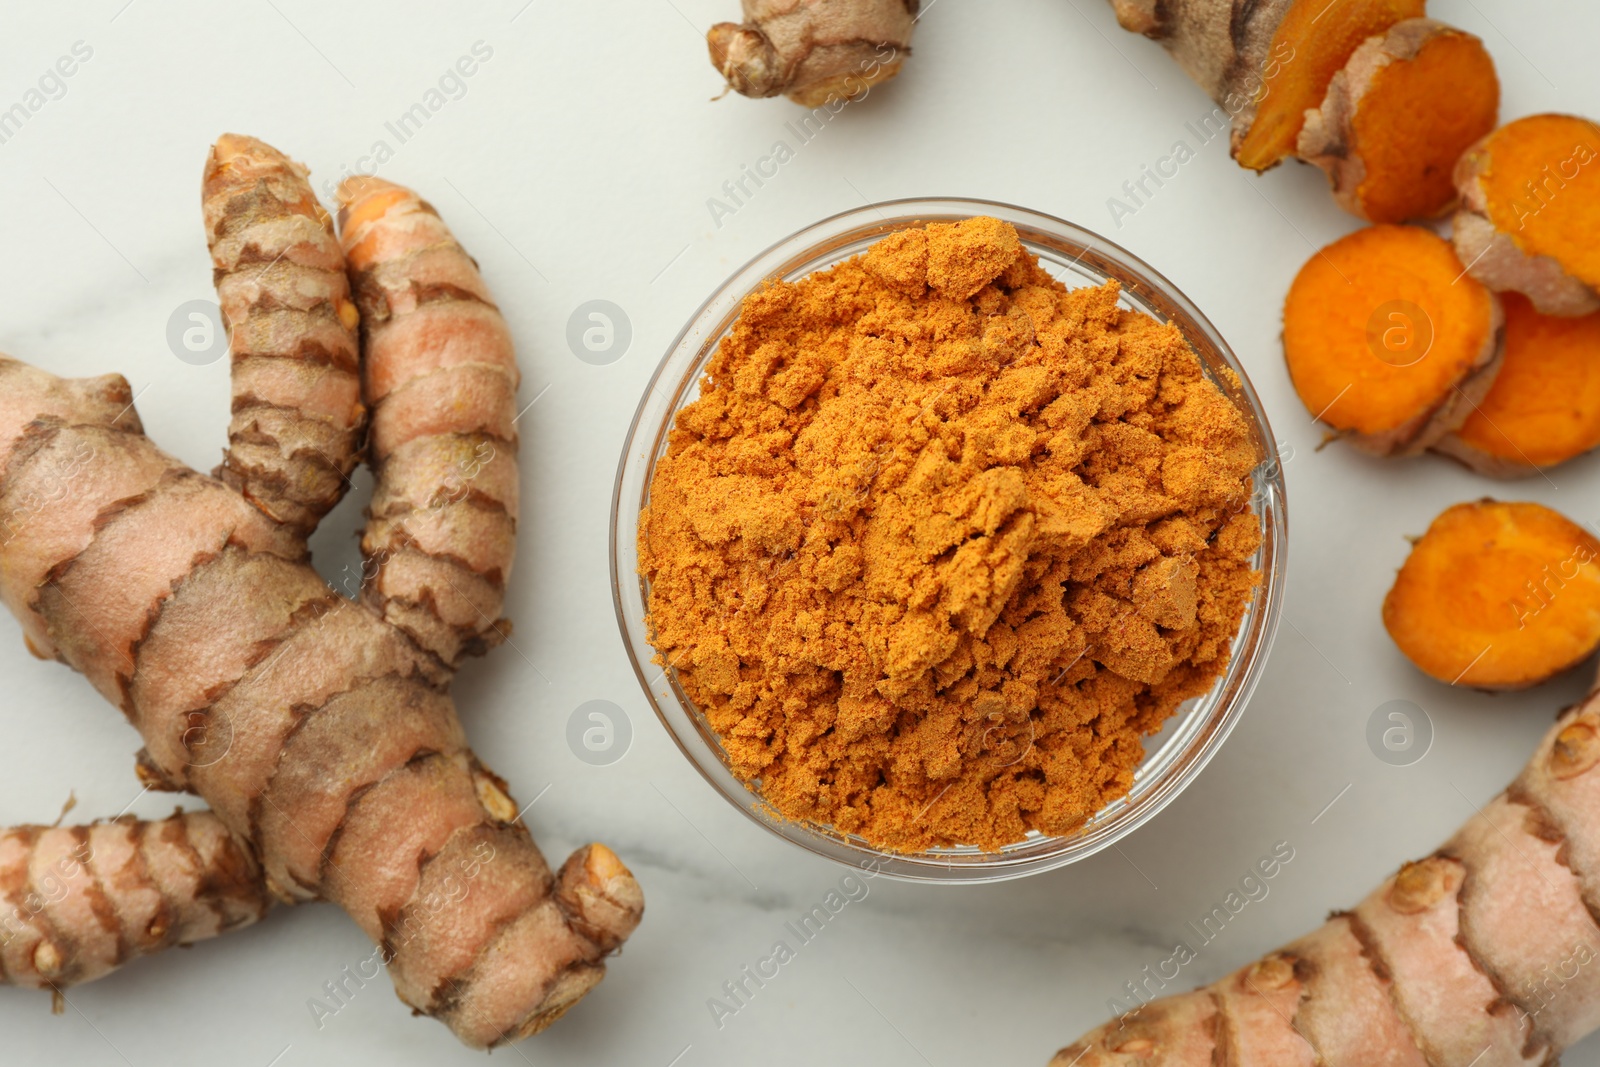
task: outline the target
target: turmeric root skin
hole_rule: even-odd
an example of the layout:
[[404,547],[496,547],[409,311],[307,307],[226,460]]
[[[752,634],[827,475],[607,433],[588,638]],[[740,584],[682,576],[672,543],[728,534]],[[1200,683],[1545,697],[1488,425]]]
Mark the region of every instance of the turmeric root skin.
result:
[[[1120,1019],[1108,1022],[1057,1053],[1050,1067],[1122,1067],[1229,1064],[1239,1067],[1311,1067],[1325,1063],[1423,1067],[1430,1064],[1519,1067],[1553,1063],[1561,1050],[1600,1026],[1600,969],[1592,966],[1600,933],[1600,836],[1600,694],[1561,715],[1517,780],[1431,857],[1405,865],[1352,911],[1335,914],[1322,928],[1201,990],[1147,1003]],[[1548,988],[1552,974],[1561,974],[1560,986]]]
[[1412,548],[1383,603],[1383,624],[1401,651],[1423,672],[1445,683],[1483,689],[1519,689],[1534,685],[1577,665],[1600,647],[1600,540],[1554,511],[1534,503],[1503,503],[1487,499],[1453,506],[1439,515]]
[[21,826],[0,831],[0,982],[55,991],[96,979],[132,960],[173,946],[190,944],[256,922],[272,905],[251,852],[213,815],[202,811],[147,823],[128,818],[74,827]]
[[742,0],[744,24],[719,23],[708,32],[707,43],[712,63],[734,91],[753,98],[785,95],[802,106],[816,108],[834,98],[855,99],[897,74],[910,50],[911,37],[921,0]]
[[1457,158],[1496,125],[1500,89],[1493,64],[1480,39],[1432,19],[1403,20],[1357,47],[1343,70],[1334,75],[1319,109],[1308,113],[1297,142],[1297,155],[1327,172],[1336,201],[1347,211],[1370,221],[1395,223],[1441,215],[1453,205],[1456,195],[1452,174]]
[[1542,314],[1574,317],[1600,312],[1600,294],[1568,273],[1558,260],[1546,255],[1530,255],[1519,248],[1511,236],[1498,230],[1484,215],[1470,208],[1470,199],[1452,218],[1452,240],[1462,263],[1471,264],[1470,273],[1484,285],[1497,292],[1516,291],[1525,294]]
[[1527,295],[1542,314],[1579,317],[1600,310],[1600,198],[1600,127],[1588,120],[1560,114],[1541,114],[1518,119],[1485,136],[1462,155],[1453,174],[1462,205],[1454,220],[1454,239],[1460,256],[1479,280],[1494,290],[1517,290]]

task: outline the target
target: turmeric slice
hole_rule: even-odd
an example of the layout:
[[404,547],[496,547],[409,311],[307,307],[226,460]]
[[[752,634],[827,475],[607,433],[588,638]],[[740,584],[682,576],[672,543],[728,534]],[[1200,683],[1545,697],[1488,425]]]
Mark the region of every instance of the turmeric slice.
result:
[[1252,108],[1241,112],[1242,123],[1235,121],[1234,155],[1239,164],[1259,172],[1267,169],[1295,153],[1297,139],[1305,121],[1305,112],[1320,107],[1332,79],[1366,38],[1383,33],[1396,23],[1425,15],[1425,0],[1296,0],[1283,15],[1272,38],[1271,56],[1282,58],[1267,68]]
[[1458,426],[1487,391],[1498,368],[1502,316],[1496,296],[1466,274],[1448,242],[1420,227],[1384,225],[1361,229],[1329,245],[1305,264],[1291,285],[1285,305],[1283,339],[1289,373],[1298,394],[1315,418],[1348,436],[1353,445],[1375,455],[1406,455],[1420,452]]
[[1406,559],[1383,603],[1383,623],[1398,647],[1422,672],[1447,683],[1486,689],[1517,689],[1534,685],[1578,664],[1600,646],[1600,540],[1555,511],[1535,503],[1507,503],[1486,499],[1453,506],[1437,517]]
[[1561,114],[1541,114],[1518,119],[1490,133],[1461,156],[1454,174],[1462,205],[1454,220],[1454,240],[1459,254],[1479,280],[1494,290],[1516,290],[1527,294],[1541,313],[1582,317],[1600,309],[1600,127],[1590,120]]
[[1397,222],[1443,214],[1457,200],[1452,169],[1462,153],[1496,126],[1500,89],[1493,62],[1478,37],[1430,19],[1407,19],[1358,46],[1341,72],[1333,77],[1319,109],[1308,113],[1297,143],[1298,155],[1327,172],[1336,201],[1349,212],[1373,222]]
[[1497,477],[1520,477],[1571,459],[1600,445],[1600,311],[1580,318],[1543,315],[1519,292],[1501,296],[1506,319],[1502,368],[1485,398],[1467,417],[1460,429],[1434,446],[1435,450],[1452,456],[1481,473]]

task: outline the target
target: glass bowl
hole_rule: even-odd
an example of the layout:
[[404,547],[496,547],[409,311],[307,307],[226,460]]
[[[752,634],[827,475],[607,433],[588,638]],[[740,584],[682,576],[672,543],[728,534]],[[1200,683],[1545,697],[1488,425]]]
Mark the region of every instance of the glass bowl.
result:
[[[1151,267],[1105,238],[1056,218],[1006,204],[972,199],[940,198],[891,201],[846,212],[809,226],[760,253],[719,287],[691,318],[663,358],[636,412],[620,461],[613,497],[611,576],[617,618],[635,673],[663,724],[691,763],[728,801],[767,830],[814,854],[904,880],[982,882],[1014,878],[1063,866],[1105,849],[1150,819],[1194,780],[1237,723],[1266,661],[1282,605],[1287,535],[1284,482],[1266,415],[1240,363],[1217,331],[1188,299]],[[1118,280],[1124,305],[1177,325],[1216,382],[1245,415],[1262,459],[1253,472],[1252,506],[1261,521],[1262,540],[1255,564],[1263,577],[1249,602],[1225,672],[1209,692],[1183,705],[1158,734],[1145,739],[1146,754],[1129,795],[1108,805],[1070,836],[1046,836],[1036,832],[996,853],[963,846],[908,853],[886,852],[830,827],[782,819],[730,771],[716,733],[678,684],[675,673],[654,663],[646,614],[648,587],[637,571],[636,531],[658,458],[665,454],[669,429],[678,411],[697,397],[703,368],[738,316],[744,298],[769,279],[795,280],[843,261],[890,232],[932,221],[951,221],[978,215],[996,216],[1015,226],[1027,248],[1053,276],[1071,288]],[[1236,387],[1216,372],[1225,366],[1239,376]]]

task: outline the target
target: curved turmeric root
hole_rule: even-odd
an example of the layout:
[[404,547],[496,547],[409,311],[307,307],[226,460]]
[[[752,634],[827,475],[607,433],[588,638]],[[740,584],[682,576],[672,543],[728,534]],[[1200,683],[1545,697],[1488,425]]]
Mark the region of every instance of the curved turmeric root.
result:
[[1459,429],[1436,444],[1433,450],[1452,456],[1481,473],[1495,477],[1522,477],[1578,456],[1600,445],[1600,311],[1580,318],[1542,315],[1520,293],[1508,292],[1501,296],[1506,318],[1503,364],[1487,394]]
[[1559,114],[1541,114],[1518,119],[1490,133],[1463,155],[1454,171],[1462,208],[1454,217],[1454,240],[1459,254],[1477,278],[1492,289],[1521,291],[1546,315],[1581,316],[1600,310],[1600,127],[1590,120]]
[[1321,106],[1331,80],[1363,41],[1402,20],[1423,16],[1426,0],[1286,0],[1245,6],[1173,4],[1157,0],[1111,0],[1121,26],[1159,41],[1198,85],[1232,117],[1231,152],[1240,165],[1262,172],[1294,153],[1307,110]]
[[214,815],[202,811],[144,823],[131,817],[74,827],[19,826],[0,832],[0,982],[55,991],[91,981],[138,957],[202,940],[258,921],[272,904],[252,856]]
[[1600,645],[1600,541],[1558,513],[1534,503],[1503,503],[1487,499],[1453,506],[1440,514],[1415,544],[1384,601],[1383,621],[1396,646],[1423,672],[1440,681],[1482,689],[1518,689],[1537,684],[1582,662]]
[[228,449],[216,475],[274,519],[304,537],[342,497],[357,459],[364,418],[358,379],[357,314],[331,218],[310,190],[306,169],[258,139],[227,133],[212,146],[203,181],[203,211],[223,317],[230,333],[232,409]]
[[1308,113],[1297,143],[1297,155],[1327,172],[1335,198],[1345,210],[1373,222],[1397,222],[1443,214],[1457,199],[1452,174],[1456,161],[1467,148],[1495,127],[1499,103],[1499,84],[1493,63],[1479,38],[1431,19],[1409,19],[1366,41],[1354,51],[1344,69],[1334,75],[1319,109]]
[[897,75],[910,49],[911,37],[921,0],[742,0],[744,24],[725,22],[713,26],[706,36],[711,61],[733,90],[750,97],[769,97],[783,94],[802,106],[816,108],[836,98],[854,99]]
[[[31,648],[77,668],[127,715],[145,738],[147,771],[165,783],[197,791],[232,832],[254,844],[269,888],[284,901],[326,898],[340,904],[383,949],[398,994],[418,1012],[440,1018],[469,1046],[488,1047],[536,1032],[555,1020],[603,978],[605,957],[636,927],[644,904],[636,881],[603,845],[581,849],[554,874],[533,842],[506,787],[470,751],[448,693],[455,658],[472,640],[387,613],[392,592],[358,604],[338,595],[309,567],[301,531],[219,481],[199,475],[157,449],[142,433],[126,381],[115,375],[73,383],[0,356],[0,594],[22,623]],[[486,293],[474,267],[436,219],[426,223],[437,242],[414,255],[388,255],[418,233],[398,224],[372,227],[373,311],[367,358],[395,387],[368,382],[380,403],[372,427],[381,454],[373,529],[394,521],[409,500],[444,506],[404,518],[426,558],[449,557],[480,576],[510,566],[504,514],[485,525],[463,517],[454,505],[491,508],[474,471],[440,482],[435,465],[398,460],[408,444],[437,434],[487,435],[515,481],[508,384],[516,381],[509,350],[476,342],[505,332],[488,298],[472,313],[411,311],[412,328],[380,329],[384,309],[400,319],[402,294],[420,304]],[[452,617],[433,571],[422,585],[447,623]],[[414,194],[390,186],[395,205],[417,202]],[[492,372],[479,367],[486,350],[498,353]],[[409,390],[404,383],[420,376],[429,387]]]
[[1415,455],[1458,426],[1489,388],[1498,369],[1502,315],[1494,295],[1465,274],[1448,242],[1419,227],[1382,225],[1365,228],[1339,239],[1306,262],[1292,284],[1285,302],[1283,340],[1289,372],[1296,391],[1314,417],[1346,435],[1357,448],[1378,455]]
[[1560,716],[1516,781],[1429,858],[1404,865],[1352,911],[1337,913],[1319,930],[1198,991],[1139,1004],[1055,1054],[1050,1067],[1135,1067],[1228,1064],[1243,1067],[1318,1067],[1353,1063],[1389,1067],[1526,1067],[1554,1063],[1560,1051],[1600,1026],[1600,926],[1600,733],[1600,696]]
[[362,315],[364,395],[371,412],[370,461],[379,477],[361,544],[365,559],[363,596],[379,613],[448,665],[501,643],[511,625],[499,616],[514,556],[518,497],[515,416],[519,376],[509,332],[474,264],[432,208],[411,191],[376,178],[354,178],[339,188],[341,234]]

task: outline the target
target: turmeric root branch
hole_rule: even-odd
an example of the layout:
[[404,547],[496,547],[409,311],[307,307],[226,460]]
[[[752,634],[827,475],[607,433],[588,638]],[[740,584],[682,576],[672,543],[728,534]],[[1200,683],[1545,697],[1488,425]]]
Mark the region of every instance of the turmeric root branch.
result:
[[431,207],[409,190],[375,178],[355,178],[341,187],[341,232],[363,320],[363,387],[371,418],[370,461],[380,476],[361,541],[368,581],[362,594],[383,616],[448,665],[500,643],[510,625],[500,615],[514,554],[518,497],[515,416],[519,377],[509,331],[476,267]]
[[360,402],[355,333],[357,314],[330,217],[309,187],[305,168],[255,138],[229,134],[219,139],[208,158],[203,185],[205,223],[223,315],[230,337],[233,401],[228,450],[218,476],[273,518],[305,536],[342,497],[357,456],[363,412]]
[[1562,715],[1517,780],[1431,857],[1405,865],[1352,911],[1335,914],[1324,927],[1202,990],[1153,1001],[1103,1025],[1057,1053],[1051,1067],[1134,1067],[1146,1064],[1235,1064],[1239,1067],[1312,1067],[1323,1064],[1381,1064],[1403,1067],[1469,1063],[1479,1067],[1523,1067],[1554,1062],[1560,1051],[1600,1025],[1600,968],[1593,967],[1600,899],[1600,760],[1600,696]]
[[185,945],[256,922],[272,904],[251,854],[214,815],[202,811],[147,823],[128,818],[74,827],[19,826],[0,832],[0,982],[56,991],[101,977],[130,960],[176,945]]

